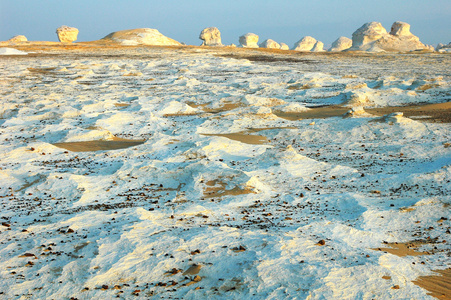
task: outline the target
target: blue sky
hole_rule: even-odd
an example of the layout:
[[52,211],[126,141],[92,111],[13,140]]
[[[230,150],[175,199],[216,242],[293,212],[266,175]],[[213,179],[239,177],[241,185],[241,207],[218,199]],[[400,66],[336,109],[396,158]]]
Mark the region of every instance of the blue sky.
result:
[[240,0],[177,0],[79,0],[75,1],[63,0],[0,0],[0,40],[6,40],[15,35],[24,34],[30,40],[58,41],[55,31],[61,24],[79,28],[78,41],[87,41],[99,39],[114,31],[137,28],[155,28],[165,35],[186,44],[198,45],[202,42],[197,38],[204,27],[219,27],[224,44],[237,43],[239,36],[249,32],[257,33],[262,41],[268,38],[287,43],[290,47],[304,36],[309,35],[329,45],[340,36],[351,37],[353,32],[366,22],[379,21],[389,32],[392,22],[403,21],[411,24],[411,32],[420,37],[421,41],[428,44],[447,43],[451,42],[451,0],[384,0],[374,1],[350,0],[307,1],[301,0],[262,0],[258,1]]

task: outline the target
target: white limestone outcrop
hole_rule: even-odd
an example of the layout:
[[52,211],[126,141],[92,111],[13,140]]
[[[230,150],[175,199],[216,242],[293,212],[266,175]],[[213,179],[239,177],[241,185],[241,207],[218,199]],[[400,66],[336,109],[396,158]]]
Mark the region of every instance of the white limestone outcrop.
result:
[[223,46],[221,39],[220,31],[215,27],[210,27],[203,29],[201,33],[200,34],[199,39],[203,40],[203,42],[201,46],[212,46],[214,47]]
[[436,50],[437,51],[441,53],[451,53],[451,42],[447,45],[440,43],[437,45]]
[[308,52],[319,52],[324,51],[323,49],[324,45],[323,43],[310,36],[305,36],[294,45],[293,50],[297,51]]
[[420,42],[419,38],[410,32],[410,25],[407,23],[398,21],[393,23],[389,34],[384,27],[378,22],[371,22],[365,24],[354,32],[352,36],[352,47],[348,50],[356,50],[374,52],[386,51],[401,52],[405,52],[419,50],[429,50],[433,51],[433,48]]
[[346,37],[342,37],[344,36],[340,37],[335,41],[333,42],[331,48],[328,50],[331,52],[337,52],[342,51],[348,49],[352,46],[352,40]]
[[259,47],[262,48],[281,49],[280,48],[280,44],[271,39],[268,39],[260,43]]
[[173,46],[177,46],[182,44],[179,42],[167,37],[160,33],[157,29],[143,28],[137,29],[124,30],[111,33],[103,38],[102,40],[105,40],[120,43],[124,45],[152,45]]
[[317,41],[316,39],[310,36],[305,36],[294,45],[293,50],[298,51],[311,51],[314,47]]
[[23,35],[17,35],[13,37],[8,40],[7,42],[14,43],[28,42],[27,41],[29,40]]
[[59,41],[63,43],[71,43],[77,40],[77,38],[79,31],[77,28],[71,27],[64,25],[60,27],[56,29],[56,31]]
[[283,50],[289,50],[290,49],[288,45],[284,43],[280,43],[280,49]]
[[240,45],[244,48],[256,48],[260,47],[258,45],[259,36],[253,33],[248,33],[239,37],[239,41]]

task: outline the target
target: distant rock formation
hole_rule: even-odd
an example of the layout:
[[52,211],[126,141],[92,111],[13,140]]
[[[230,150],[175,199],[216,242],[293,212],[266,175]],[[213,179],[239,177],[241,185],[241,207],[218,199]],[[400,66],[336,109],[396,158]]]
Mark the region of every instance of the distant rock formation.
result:
[[317,41],[313,37],[309,36],[305,36],[294,45],[293,50],[298,51],[311,51],[315,45]]
[[179,42],[167,37],[160,33],[157,29],[143,28],[137,29],[124,30],[111,33],[103,38],[102,40],[107,40],[120,43],[124,45],[150,45],[173,46],[177,46],[182,44]]
[[280,43],[280,49],[283,50],[289,50],[289,46],[288,45],[284,43]]
[[271,39],[268,39],[260,43],[259,47],[262,48],[281,49],[280,48],[280,44]]
[[437,51],[441,53],[446,53],[451,52],[451,42],[447,45],[440,43],[437,45],[436,50]]
[[297,51],[316,52],[324,51],[323,48],[324,44],[321,42],[310,36],[305,36],[299,41],[294,45],[293,50]]
[[29,40],[23,35],[17,35],[13,37],[6,42],[8,42],[13,43],[17,43],[26,42]]
[[56,32],[58,36],[59,41],[63,43],[71,43],[77,40],[77,38],[79,31],[77,28],[66,26],[64,25],[58,28],[57,28]]
[[346,37],[342,37],[344,36],[340,37],[335,41],[333,42],[331,48],[328,50],[331,52],[337,52],[342,51],[348,49],[352,46],[352,40]]
[[239,37],[239,42],[242,47],[247,48],[256,48],[260,47],[258,45],[259,36],[253,33],[248,33]]
[[211,46],[215,47],[219,46],[223,46],[221,39],[220,31],[215,27],[210,27],[202,30],[200,34],[199,39],[203,40],[203,42],[201,46]]
[[404,52],[419,50],[433,50],[431,46],[426,45],[420,42],[418,37],[414,35],[410,32],[410,26],[408,23],[397,21],[392,26],[389,34],[384,27],[378,22],[371,22],[365,24],[354,32],[352,36],[352,47],[348,50],[355,50],[375,52],[387,51]]

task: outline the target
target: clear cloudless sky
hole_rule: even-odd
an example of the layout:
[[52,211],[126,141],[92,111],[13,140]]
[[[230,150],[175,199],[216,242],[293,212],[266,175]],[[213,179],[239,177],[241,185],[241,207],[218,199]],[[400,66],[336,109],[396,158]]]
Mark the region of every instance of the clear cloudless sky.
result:
[[16,35],[24,35],[31,41],[57,41],[56,28],[63,25],[79,28],[78,41],[88,41],[100,39],[112,32],[126,29],[143,28],[155,28],[168,37],[190,45],[199,45],[201,42],[198,37],[202,29],[209,27],[217,27],[221,32],[223,44],[238,43],[238,37],[251,31],[260,36],[260,41],[270,38],[279,42],[284,42],[291,46],[305,35],[312,36],[328,45],[340,36],[351,37],[353,32],[366,22],[378,21],[389,31],[393,21],[403,21],[411,24],[411,32],[419,37],[422,42],[428,44],[447,43],[451,42],[451,0],[383,0],[375,1],[351,0],[184,0],[0,0],[0,40],[6,40]]

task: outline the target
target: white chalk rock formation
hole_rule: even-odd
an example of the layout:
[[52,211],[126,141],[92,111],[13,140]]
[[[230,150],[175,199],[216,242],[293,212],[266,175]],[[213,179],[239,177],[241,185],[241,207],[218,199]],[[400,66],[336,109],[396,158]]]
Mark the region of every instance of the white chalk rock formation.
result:
[[177,46],[182,44],[179,42],[167,37],[160,33],[157,29],[143,28],[137,29],[124,30],[111,33],[103,38],[102,40],[112,41],[120,43],[124,45],[150,45],[173,46]]
[[262,48],[281,49],[280,48],[280,44],[271,39],[268,39],[260,43],[259,47]]
[[451,52],[451,42],[447,45],[440,43],[437,45],[436,50],[437,51],[441,53],[447,53]]
[[0,55],[26,55],[29,53],[21,51],[13,48],[9,48],[3,47],[4,48],[0,48]]
[[323,47],[324,45],[323,43],[318,41],[314,38],[310,36],[305,36],[294,45],[293,50],[298,51],[303,51],[307,52],[312,51],[318,52],[319,51],[323,51]]
[[203,40],[203,42],[201,46],[222,46],[220,31],[215,27],[210,27],[202,30],[200,34],[199,39]]
[[371,22],[365,24],[352,34],[352,46],[349,50],[359,50],[375,52],[382,51],[388,51],[403,52],[419,50],[433,50],[433,48],[420,42],[418,37],[414,35],[410,32],[410,26],[408,23],[397,21],[392,26],[389,34],[379,22]]
[[288,45],[284,43],[280,43],[280,49],[283,50],[289,50],[289,46]]
[[317,41],[311,51],[314,52],[320,52],[324,51],[324,43],[320,42],[322,41]]
[[77,40],[77,38],[79,31],[77,28],[67,26],[63,25],[64,26],[58,27],[56,31],[59,41],[63,43],[71,43]]
[[259,36],[253,33],[248,33],[239,37],[239,41],[240,45],[244,48],[256,48],[260,47],[258,45]]
[[8,42],[13,43],[17,43],[26,42],[29,40],[23,35],[17,35],[13,37],[6,42]]
[[346,37],[342,37],[344,36],[340,37],[335,41],[333,42],[331,48],[328,50],[332,52],[337,52],[345,50],[351,48],[352,44],[352,40]]

